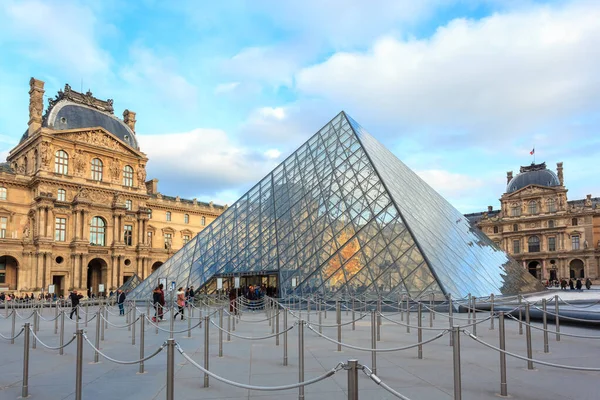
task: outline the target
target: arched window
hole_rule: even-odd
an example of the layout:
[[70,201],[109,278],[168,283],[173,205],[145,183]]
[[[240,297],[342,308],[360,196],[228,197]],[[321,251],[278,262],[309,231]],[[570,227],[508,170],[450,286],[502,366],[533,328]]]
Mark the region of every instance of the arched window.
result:
[[34,175],[37,171],[38,167],[38,153],[37,148],[34,152],[33,161],[33,173]]
[[554,220],[549,220],[548,223],[548,228],[553,228],[555,227]]
[[103,175],[103,164],[101,160],[97,158],[93,158],[91,162],[91,179],[97,181],[102,181]]
[[124,167],[123,174],[123,185],[128,187],[132,187],[133,185],[133,169],[131,166],[127,165]]
[[540,252],[540,241],[538,237],[536,236],[531,236],[528,240],[528,251],[531,253],[536,252]]
[[530,201],[528,206],[529,210],[529,214],[537,214],[537,202],[533,200],[531,201]]
[[126,209],[130,211],[132,210],[132,201],[130,200],[126,200],[125,205],[126,205]]
[[166,214],[166,221],[171,221],[171,212],[167,211]]
[[90,244],[98,246],[105,246],[106,221],[100,217],[92,217],[92,220],[90,230]]
[[64,189],[58,189],[57,194],[57,200],[60,201],[66,201],[66,190]]
[[511,216],[516,217],[521,215],[521,207],[519,206],[514,206],[512,207],[511,208]]
[[3,187],[0,187],[0,200],[7,200],[7,188]]
[[578,219],[576,218],[572,218],[572,226],[577,226],[578,224]]
[[518,224],[513,224],[513,230],[514,232],[518,232]]
[[68,173],[68,154],[63,150],[58,150],[55,154],[55,165],[54,172],[60,174],[67,175]]
[[496,234],[500,231],[499,230],[498,226],[494,226],[493,229],[493,233],[497,233]]
[[184,223],[187,224],[189,223],[189,214],[185,214],[184,217]]
[[556,212],[556,207],[555,200],[551,198],[547,200],[547,206],[548,212]]
[[203,215],[201,218],[201,225],[204,226],[206,225],[206,219]]

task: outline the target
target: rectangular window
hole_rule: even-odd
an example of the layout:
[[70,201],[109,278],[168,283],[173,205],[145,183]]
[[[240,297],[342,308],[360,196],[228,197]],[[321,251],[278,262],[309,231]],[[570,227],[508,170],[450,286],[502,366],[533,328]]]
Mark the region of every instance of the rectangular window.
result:
[[55,241],[65,241],[66,239],[66,218],[62,218],[58,217],[56,218],[55,219]]
[[183,243],[184,245],[188,243],[190,240],[190,236],[188,235],[183,235]]
[[6,274],[5,276],[6,271],[6,267],[5,263],[0,263],[0,282],[1,284],[5,284],[6,282]]
[[513,240],[513,253],[515,254],[519,254],[520,252],[520,240]]
[[556,238],[554,237],[549,237],[548,240],[548,251],[556,251]]
[[580,248],[580,239],[579,235],[574,235],[571,237],[572,243],[572,250],[579,250]]
[[60,201],[66,201],[66,191],[63,189],[58,189],[57,194],[57,200]]
[[124,228],[124,241],[125,245],[130,246],[132,245],[132,229],[133,229],[132,225],[125,225]]
[[165,249],[167,249],[171,248],[172,242],[172,234],[170,233],[165,233],[164,235]]
[[6,238],[6,234],[8,218],[6,217],[0,217],[0,238]]
[[126,200],[125,206],[126,204],[126,209],[130,211],[132,210],[132,201],[130,200]]

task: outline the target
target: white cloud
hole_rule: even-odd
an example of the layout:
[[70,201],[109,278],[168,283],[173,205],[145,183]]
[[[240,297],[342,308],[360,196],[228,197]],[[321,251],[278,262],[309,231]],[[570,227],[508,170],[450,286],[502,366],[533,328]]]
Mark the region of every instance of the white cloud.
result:
[[268,158],[272,159],[276,159],[280,157],[281,156],[281,152],[277,149],[270,149],[263,153]]
[[96,33],[100,25],[91,8],[83,7],[74,2],[66,1],[58,3],[35,1],[8,1],[0,3],[0,22],[3,27],[0,31],[0,42],[18,44],[18,51],[27,56],[41,62],[56,65],[81,77],[107,72],[110,68],[111,56],[101,48],[97,42]]
[[286,115],[286,111],[285,111],[284,107],[263,107],[256,110],[256,114],[261,118],[268,119],[281,120],[285,119]]
[[291,86],[293,82],[293,76],[299,67],[301,55],[299,51],[292,51],[292,46],[288,45],[284,46],[260,47],[249,47],[244,49],[229,59],[222,62],[222,73],[238,81],[258,83],[262,85],[277,87],[282,86]]
[[[296,76],[298,89],[305,95],[315,96],[359,110],[370,118],[409,128],[406,133],[428,133],[428,138],[440,145],[454,145],[472,141],[494,140],[499,147],[509,143],[508,139],[535,127],[539,129],[552,120],[596,110],[600,99],[600,83],[597,72],[600,68],[600,54],[589,50],[600,48],[600,2],[585,2],[556,7],[539,7],[493,15],[477,21],[457,19],[438,29],[431,38],[422,40],[381,37],[367,52],[338,52],[322,63],[302,70]],[[503,141],[496,140],[498,134],[503,134]]]
[[239,86],[240,82],[227,82],[229,83],[225,83],[219,84],[217,85],[214,91],[215,94],[223,94],[228,93],[233,91]]
[[152,50],[135,44],[130,50],[130,63],[122,68],[120,72],[121,77],[130,85],[135,85],[138,95],[145,97],[150,96],[161,99],[161,104],[173,104],[188,111],[194,109],[197,103],[197,90],[195,86],[187,80],[188,79],[178,72],[178,66],[176,60],[163,54],[159,56]]
[[482,187],[484,182],[480,179],[466,175],[439,169],[431,169],[427,170],[420,170],[414,171],[435,190],[441,194],[448,197],[455,197],[473,190],[474,189]]
[[[188,132],[152,135],[139,135],[140,147],[149,157],[149,178],[156,177],[161,180],[160,191],[166,194],[178,193],[184,196],[194,196],[199,192],[210,196],[229,191],[236,191],[256,182],[270,171],[276,164],[275,159],[262,152],[238,145],[230,139],[224,131],[215,129],[195,129]],[[214,198],[216,202],[224,199]],[[270,156],[274,155],[272,150]]]

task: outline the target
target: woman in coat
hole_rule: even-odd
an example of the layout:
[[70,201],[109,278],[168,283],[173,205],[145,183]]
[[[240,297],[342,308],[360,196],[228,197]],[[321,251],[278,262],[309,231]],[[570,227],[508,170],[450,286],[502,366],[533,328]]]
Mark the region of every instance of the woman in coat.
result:
[[176,293],[177,297],[177,301],[178,311],[172,318],[176,318],[177,315],[181,314],[181,320],[184,320],[184,311],[186,302],[186,298],[185,293],[182,287],[180,287]]

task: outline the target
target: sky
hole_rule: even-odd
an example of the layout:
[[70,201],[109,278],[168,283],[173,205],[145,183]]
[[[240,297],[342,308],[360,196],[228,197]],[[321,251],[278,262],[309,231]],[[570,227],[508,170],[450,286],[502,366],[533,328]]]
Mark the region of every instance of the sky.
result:
[[600,134],[600,1],[466,0],[302,0],[161,1],[3,0],[0,6],[0,158],[4,159],[27,128],[29,78],[45,80],[46,98],[52,98],[67,82],[76,90],[91,91],[100,99],[113,98],[116,116],[127,108],[137,113],[136,135],[142,151],[148,155],[148,178],[158,178],[160,193],[229,205],[343,109],[463,213],[483,211],[491,204],[496,210],[506,186],[506,174],[534,161],[529,152],[535,147],[535,160],[554,170],[562,160],[569,199],[600,196]]

